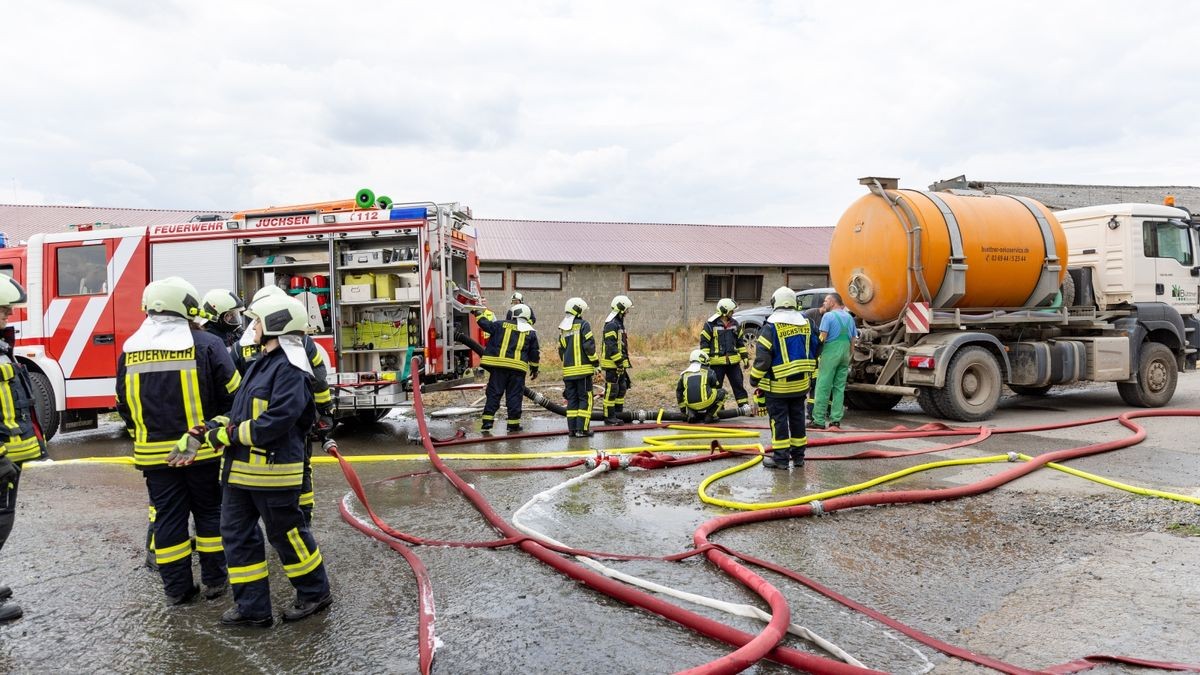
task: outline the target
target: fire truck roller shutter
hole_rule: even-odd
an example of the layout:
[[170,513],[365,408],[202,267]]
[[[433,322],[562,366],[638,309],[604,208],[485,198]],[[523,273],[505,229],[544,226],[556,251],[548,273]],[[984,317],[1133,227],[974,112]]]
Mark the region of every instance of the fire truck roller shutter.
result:
[[210,241],[196,241],[161,243],[152,244],[150,280],[158,280],[171,276],[179,276],[192,283],[201,294],[215,288],[237,289],[236,253],[233,239],[219,239]]

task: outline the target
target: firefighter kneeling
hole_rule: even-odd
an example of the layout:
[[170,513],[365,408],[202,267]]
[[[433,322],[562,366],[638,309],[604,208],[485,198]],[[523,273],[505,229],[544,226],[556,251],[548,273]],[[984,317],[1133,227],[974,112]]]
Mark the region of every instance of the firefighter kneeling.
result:
[[681,410],[687,417],[687,422],[715,422],[726,396],[726,392],[720,388],[720,382],[717,375],[709,365],[709,354],[699,349],[691,351],[689,367],[681,373],[676,390],[677,402]]
[[308,433],[316,417],[313,396],[308,384],[313,372],[303,344],[303,333],[307,326],[307,312],[299,302],[289,297],[269,296],[252,303],[245,313],[256,320],[255,333],[262,354],[250,364],[227,419],[219,418],[209,422],[205,437],[212,446],[225,448],[222,469],[223,497],[221,531],[236,606],[223,614],[221,624],[269,627],[273,622],[263,533],[258,524],[260,517],[266,529],[266,538],[275,549],[297,594],[294,604],[281,615],[284,621],[300,620],[332,604],[332,595],[320,552],[299,505]]

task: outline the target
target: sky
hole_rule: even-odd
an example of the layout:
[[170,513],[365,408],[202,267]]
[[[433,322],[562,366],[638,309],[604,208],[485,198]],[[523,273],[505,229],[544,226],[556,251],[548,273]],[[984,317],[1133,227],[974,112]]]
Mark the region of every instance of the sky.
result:
[[0,4],[0,203],[234,210],[353,197],[360,187],[403,201],[462,202],[485,218],[773,225],[831,225],[863,191],[859,176],[890,176],[915,189],[962,173],[975,180],[1123,185],[1200,185],[1200,56],[1200,2],[1059,2],[957,3],[607,0],[599,3],[547,0],[463,2],[40,0]]

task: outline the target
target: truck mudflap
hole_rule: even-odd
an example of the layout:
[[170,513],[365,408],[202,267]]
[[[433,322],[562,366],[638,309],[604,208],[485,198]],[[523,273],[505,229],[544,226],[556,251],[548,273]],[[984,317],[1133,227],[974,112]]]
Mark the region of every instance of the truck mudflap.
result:
[[948,367],[956,352],[965,346],[975,344],[989,349],[996,358],[1004,375],[1012,372],[1008,356],[1002,343],[992,334],[979,332],[932,333],[906,351],[906,365],[901,370],[901,384],[911,387],[944,387]]

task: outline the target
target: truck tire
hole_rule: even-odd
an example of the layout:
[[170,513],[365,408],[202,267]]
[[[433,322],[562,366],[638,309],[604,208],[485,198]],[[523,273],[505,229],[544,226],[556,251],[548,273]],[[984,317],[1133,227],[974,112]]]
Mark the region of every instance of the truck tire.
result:
[[981,421],[990,418],[994,413],[1000,397],[1002,386],[1002,373],[995,357],[986,348],[978,346],[968,346],[959,350],[950,361],[943,387],[933,392],[938,408],[943,411],[947,418],[967,422]]
[[935,394],[937,390],[932,387],[919,387],[918,392],[917,400],[920,407],[927,416],[939,419],[946,418],[946,413],[941,410],[938,404]]
[[844,394],[846,404],[854,410],[884,412],[892,410],[901,400],[901,396],[858,391],[848,392]]
[[55,436],[58,430],[60,421],[59,413],[56,408],[54,393],[48,377],[41,373],[31,371],[29,374],[35,413],[42,431],[44,440],[48,442]]
[[1120,382],[1117,386],[1121,397],[1128,405],[1138,407],[1160,407],[1166,405],[1172,398],[1177,385],[1178,375],[1176,358],[1171,349],[1161,343],[1153,342],[1142,343],[1139,357],[1135,383]]
[[1063,283],[1060,289],[1062,298],[1062,306],[1067,307],[1074,307],[1077,293],[1074,280],[1069,272],[1064,278]]
[[1026,396],[1044,396],[1052,387],[1052,385],[1033,386],[1015,385],[1010,384],[1009,387],[1015,394]]

